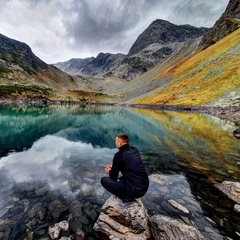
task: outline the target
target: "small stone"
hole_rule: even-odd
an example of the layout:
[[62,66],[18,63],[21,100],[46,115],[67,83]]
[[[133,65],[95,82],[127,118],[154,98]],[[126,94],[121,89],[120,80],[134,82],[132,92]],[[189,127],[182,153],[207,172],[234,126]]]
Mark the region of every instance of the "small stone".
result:
[[209,233],[215,233],[211,228],[207,227],[205,227],[205,231]]
[[48,207],[53,217],[54,218],[58,218],[61,214],[62,213],[68,209],[68,207],[62,203],[62,202],[58,200],[54,200],[54,201],[50,203]]
[[239,204],[235,204],[234,206],[234,210],[239,213],[240,213],[240,205]]
[[80,220],[81,219],[76,218],[75,219],[71,219],[70,222],[70,229],[74,232],[78,231],[77,230],[82,228],[82,224]]
[[163,178],[163,176],[156,174],[152,174],[150,177],[151,180],[159,184],[163,185],[168,184],[173,184],[168,182]]
[[168,203],[176,209],[185,214],[190,214],[190,211],[186,208],[178,203],[174,200],[172,199],[170,199],[166,201],[168,202]]
[[99,196],[103,196],[103,195],[105,192],[104,188],[98,188],[96,191],[96,195]]
[[93,207],[93,205],[89,202],[88,202],[84,204],[84,211],[89,218],[93,220],[95,220],[97,217],[98,216],[96,212]]
[[48,234],[49,233],[51,239],[57,239],[59,237],[60,233],[60,229],[58,225],[58,224],[53,225],[55,226],[50,226],[48,230]]
[[69,225],[68,221],[61,221],[63,222],[59,222],[59,224],[58,224],[60,229],[64,231],[68,231],[69,227]]
[[191,225],[191,223],[189,219],[187,217],[181,216],[182,219],[186,224]]
[[44,196],[46,194],[47,190],[45,187],[41,187],[43,188],[39,188],[35,190],[36,197],[37,196]]
[[71,213],[73,218],[79,218],[82,214],[82,203],[80,201],[76,200],[75,200],[70,204],[69,209],[70,213]]
[[93,187],[91,185],[84,183],[82,184],[81,185],[81,189],[84,196],[90,196],[93,192]]
[[76,232],[74,240],[84,240],[85,236],[84,232],[80,229],[79,228]]

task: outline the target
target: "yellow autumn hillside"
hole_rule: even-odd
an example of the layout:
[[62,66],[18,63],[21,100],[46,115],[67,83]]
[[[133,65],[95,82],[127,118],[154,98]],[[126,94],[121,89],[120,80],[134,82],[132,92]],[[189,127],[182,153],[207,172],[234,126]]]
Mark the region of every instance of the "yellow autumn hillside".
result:
[[194,106],[200,106],[204,105],[215,106],[239,105],[240,101],[240,28],[234,32],[215,44],[203,51],[195,52],[194,54],[175,65],[162,72],[160,65],[156,66],[152,71],[151,78],[147,75],[143,76],[139,80],[139,84],[146,80],[154,86],[154,82],[158,80],[158,84],[155,84],[156,87],[147,93],[128,102],[140,104],[164,104],[171,105]]

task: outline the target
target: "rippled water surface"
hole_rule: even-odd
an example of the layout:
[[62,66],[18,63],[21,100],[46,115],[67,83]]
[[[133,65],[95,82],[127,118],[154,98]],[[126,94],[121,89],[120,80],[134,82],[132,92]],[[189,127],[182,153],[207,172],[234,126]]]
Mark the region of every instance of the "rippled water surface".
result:
[[[104,168],[106,164],[111,164],[113,154],[117,151],[114,144],[116,135],[123,132],[128,133],[132,145],[139,149],[151,180],[149,190],[142,200],[150,216],[156,214],[167,215],[181,220],[196,227],[207,239],[223,239],[225,235],[234,238],[240,232],[239,221],[239,215],[233,211],[233,202],[215,188],[213,184],[227,181],[240,182],[240,141],[234,138],[232,132],[237,127],[212,116],[189,113],[115,107],[107,106],[51,106],[47,107],[0,107],[0,239],[8,231],[9,239],[23,239],[31,232],[36,239],[47,235],[48,226],[61,219],[69,219],[68,210],[57,219],[53,219],[49,211],[48,204],[55,199],[60,199],[67,206],[76,198],[84,204],[91,202],[97,216],[105,200],[110,196],[100,185],[100,178],[105,175]],[[182,214],[167,203],[170,198],[190,210],[191,214],[187,215]],[[91,219],[86,213],[86,221],[82,223],[82,228],[90,239],[92,225],[97,217]],[[42,218],[31,213],[33,208],[41,202],[44,209]],[[87,186],[91,186],[87,194],[83,191]],[[44,194],[39,193],[44,188]]]

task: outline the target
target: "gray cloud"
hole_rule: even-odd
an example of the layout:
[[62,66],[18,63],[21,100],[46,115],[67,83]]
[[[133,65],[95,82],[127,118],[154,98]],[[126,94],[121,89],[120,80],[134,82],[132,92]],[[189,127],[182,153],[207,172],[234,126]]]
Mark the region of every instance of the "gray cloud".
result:
[[[224,1],[216,2],[215,1],[214,5],[212,1],[208,1],[200,0],[196,2],[197,1],[189,0],[191,1],[187,1],[180,3],[179,3],[174,7],[173,12],[173,16],[177,16],[178,21],[184,21],[184,23],[189,23],[192,25],[197,26],[201,26],[212,27],[214,23],[220,16],[225,10],[228,2],[227,0],[223,5]],[[170,17],[170,21],[175,19]]]
[[95,56],[100,52],[106,52],[117,53],[115,52],[127,53],[133,43],[141,32],[145,30],[154,19],[164,19],[176,24],[190,24],[196,26],[202,26],[211,27],[224,11],[228,3],[228,0],[221,0],[217,1],[211,0],[200,0],[196,1],[190,0],[178,0],[174,1],[164,0],[83,0],[13,0],[6,1],[0,0],[0,33],[12,38],[25,42],[30,46],[35,54],[43,60],[49,63],[67,60],[74,57],[86,57]]

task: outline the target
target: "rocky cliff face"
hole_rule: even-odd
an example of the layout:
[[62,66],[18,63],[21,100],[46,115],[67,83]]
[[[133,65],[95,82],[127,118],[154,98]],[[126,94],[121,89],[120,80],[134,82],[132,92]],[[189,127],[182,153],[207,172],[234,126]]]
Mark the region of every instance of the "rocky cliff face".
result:
[[99,53],[95,59],[94,57],[83,59],[72,59],[66,62],[59,63],[55,64],[54,65],[63,71],[67,72],[68,74],[75,75],[80,75],[91,76],[100,77],[109,71],[110,71],[120,65],[125,57],[127,57],[123,54],[122,54]]
[[239,28],[240,22],[240,1],[238,0],[230,0],[225,12],[224,12],[220,18],[214,25],[207,34],[203,37],[201,42],[200,45],[201,49],[205,49],[228,35],[234,31]]

